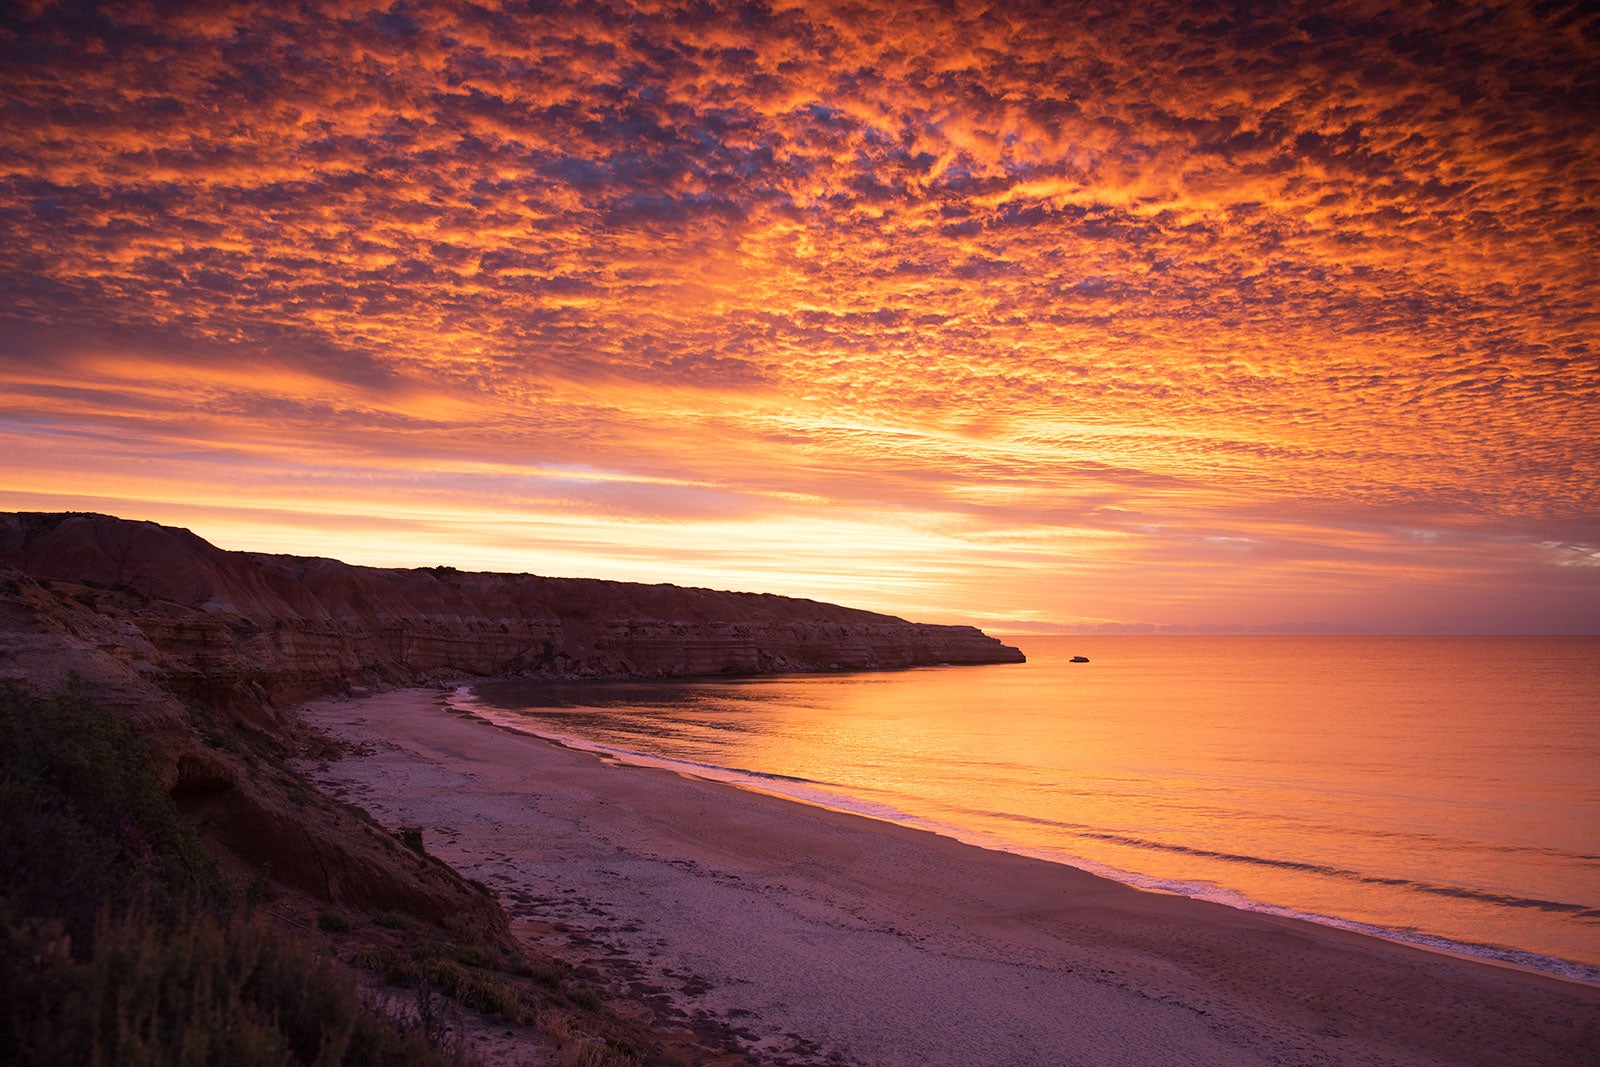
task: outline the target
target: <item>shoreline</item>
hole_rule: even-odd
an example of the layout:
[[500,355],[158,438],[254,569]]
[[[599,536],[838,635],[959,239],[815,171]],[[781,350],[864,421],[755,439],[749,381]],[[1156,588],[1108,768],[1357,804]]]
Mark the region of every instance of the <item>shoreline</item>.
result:
[[824,810],[866,818],[944,837],[974,847],[1053,863],[1146,892],[1171,895],[1250,912],[1324,926],[1469,961],[1476,961],[1591,987],[1600,987],[1600,967],[1520,949],[1468,942],[1423,932],[1412,933],[1332,915],[1309,912],[1253,899],[1240,891],[1223,886],[1175,882],[1106,865],[1056,849],[1032,848],[991,835],[905,813],[897,809],[843,795],[835,798],[820,786],[817,795],[761,784],[765,781],[816,784],[806,780],[628,750],[526,728],[495,714],[505,710],[483,702],[465,686],[459,686],[443,700],[452,711],[478,719],[491,726],[592,756],[618,766],[658,770]]
[[323,786],[363,805],[384,824],[423,826],[430,852],[495,889],[516,923],[585,951],[625,994],[650,1002],[667,1019],[733,1036],[761,1059],[780,1063],[1148,1063],[1532,1063],[1571,1060],[1600,1051],[1600,989],[1573,979],[1312,922],[1130,887],[1068,865],[964,843],[941,834],[676,771],[626,765],[449,707],[448,691],[415,689],[304,705],[300,718],[370,750],[312,770]]

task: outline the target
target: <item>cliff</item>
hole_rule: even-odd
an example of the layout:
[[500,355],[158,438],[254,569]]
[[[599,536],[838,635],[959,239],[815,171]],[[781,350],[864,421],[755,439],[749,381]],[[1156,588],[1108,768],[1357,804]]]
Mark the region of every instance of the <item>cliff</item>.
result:
[[232,857],[240,877],[262,872],[324,900],[374,908],[397,908],[432,921],[469,913],[496,929],[505,923],[493,902],[446,870],[398,847],[389,837],[311,790],[282,760],[305,742],[284,712],[291,704],[368,685],[422,683],[467,676],[667,676],[1019,662],[1023,654],[969,627],[933,626],[807,600],[656,585],[430,569],[378,569],[319,559],[220,550],[187,530],[93,514],[0,513],[0,684],[11,682],[46,695],[77,685],[132,724],[149,747],[163,785],[197,828]]
[[1020,662],[1024,655],[971,627],[914,624],[895,617],[794,598],[659,585],[458,571],[451,568],[385,569],[347,565],[334,560],[224,551],[186,530],[92,514],[0,514],[0,678],[61,673],[49,654],[70,646],[84,661],[74,667],[102,689],[128,693],[130,704],[155,691],[267,724],[280,708],[310,698],[367,685],[426,682],[454,676],[681,676]]

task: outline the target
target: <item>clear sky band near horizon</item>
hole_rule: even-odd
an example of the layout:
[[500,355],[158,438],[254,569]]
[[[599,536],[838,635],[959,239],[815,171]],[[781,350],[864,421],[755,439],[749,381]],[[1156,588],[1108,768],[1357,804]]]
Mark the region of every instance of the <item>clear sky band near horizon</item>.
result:
[[187,526],[223,547],[767,591],[1004,630],[1146,626],[1387,632],[1600,632],[1600,122],[1600,19],[1589,4],[1376,5],[844,3],[347,3],[323,4],[13,4],[0,28],[0,509],[99,511]]

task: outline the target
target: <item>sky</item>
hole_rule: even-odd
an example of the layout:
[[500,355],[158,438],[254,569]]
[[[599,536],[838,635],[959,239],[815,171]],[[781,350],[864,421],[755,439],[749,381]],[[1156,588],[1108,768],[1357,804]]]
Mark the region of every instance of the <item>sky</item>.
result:
[[190,527],[221,547],[776,592],[1002,631],[1144,627],[1397,632],[1600,632],[1600,18],[1588,3],[1402,4],[822,2],[348,3],[11,4],[0,20],[0,510],[94,510]]

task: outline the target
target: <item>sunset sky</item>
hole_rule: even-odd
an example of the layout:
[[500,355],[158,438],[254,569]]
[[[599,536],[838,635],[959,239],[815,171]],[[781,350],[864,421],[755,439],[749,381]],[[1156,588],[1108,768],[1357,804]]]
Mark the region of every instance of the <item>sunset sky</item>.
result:
[[0,509],[100,511],[186,526],[224,547],[335,556],[352,562],[513,570],[779,592],[1006,632],[1037,625],[1326,626],[1380,631],[1600,632],[1600,20],[1591,4],[1311,4],[1257,20],[1235,4],[697,3],[351,3],[332,4],[11,4],[0,30]]

